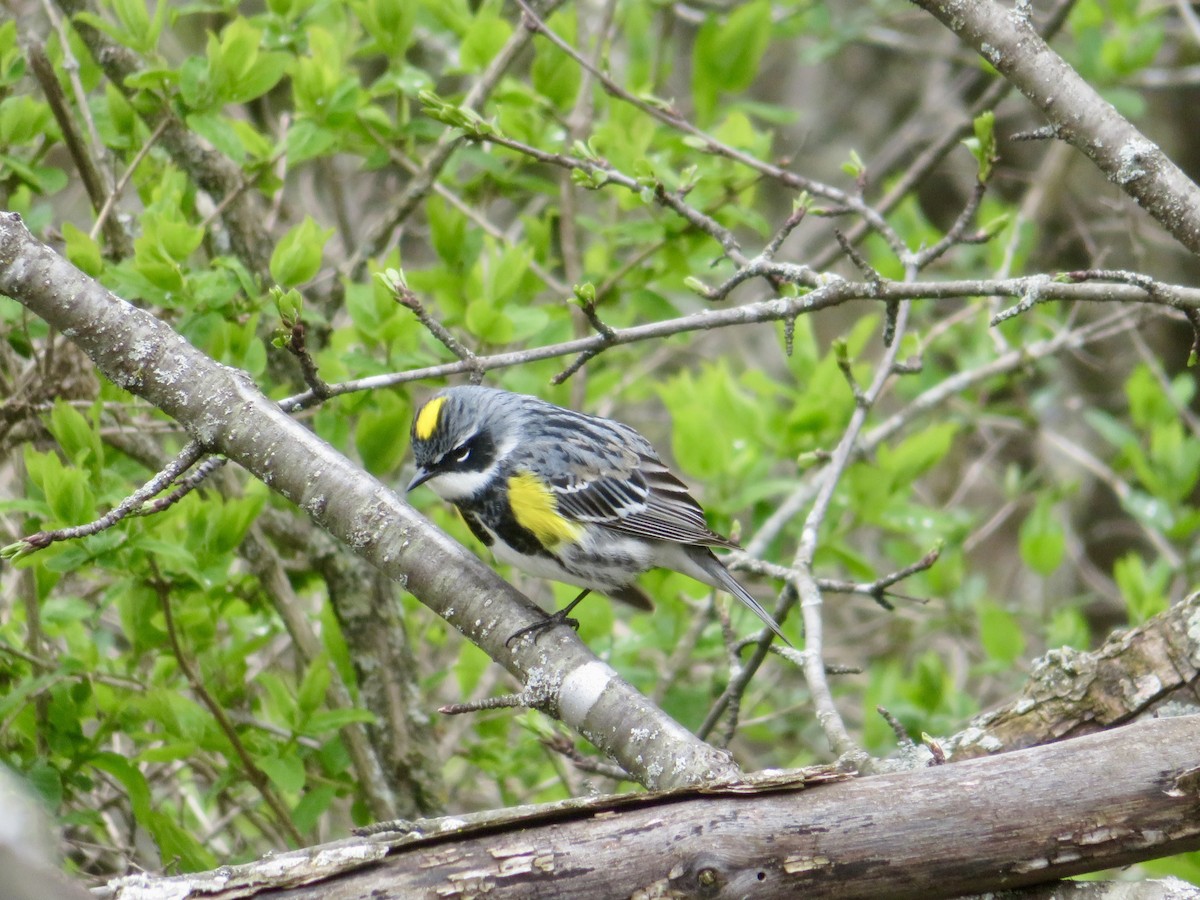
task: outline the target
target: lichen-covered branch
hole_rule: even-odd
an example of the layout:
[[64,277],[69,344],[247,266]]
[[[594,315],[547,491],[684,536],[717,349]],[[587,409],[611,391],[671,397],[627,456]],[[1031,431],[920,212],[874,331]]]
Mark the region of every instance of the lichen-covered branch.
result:
[[17,215],[0,213],[0,290],[70,337],[115,384],[146,399],[181,423],[206,448],[229,457],[306,512],[314,521],[401,584],[519,678],[541,709],[576,729],[645,785],[664,787],[734,776],[738,770],[727,755],[704,744],[659,710],[589,651],[573,632],[560,628],[551,638],[505,646],[509,634],[542,618],[545,614],[456,542],[438,530],[387,487],[361,470],[273,403],[242,373],[212,361],[158,319],[116,297],[31,236]]
[[1003,5],[992,0],[915,0],[916,4],[934,16],[979,53],[1045,114],[1056,136],[1078,148],[1113,182],[1131,196],[1185,247],[1200,254],[1200,189],[1160,148],[1115,109],[1039,36],[1028,16],[1029,4]]

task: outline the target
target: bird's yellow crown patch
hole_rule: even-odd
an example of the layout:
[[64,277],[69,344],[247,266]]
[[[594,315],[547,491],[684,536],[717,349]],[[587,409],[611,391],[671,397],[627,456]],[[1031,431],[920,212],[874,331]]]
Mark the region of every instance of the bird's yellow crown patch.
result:
[[441,410],[446,400],[444,396],[432,398],[419,412],[414,423],[414,436],[420,440],[428,440],[435,430],[439,419]]
[[578,540],[582,533],[581,527],[564,518],[557,510],[557,501],[552,492],[532,473],[522,472],[508,478],[509,502],[514,516],[518,524],[533,534],[542,545],[552,547],[562,542]]

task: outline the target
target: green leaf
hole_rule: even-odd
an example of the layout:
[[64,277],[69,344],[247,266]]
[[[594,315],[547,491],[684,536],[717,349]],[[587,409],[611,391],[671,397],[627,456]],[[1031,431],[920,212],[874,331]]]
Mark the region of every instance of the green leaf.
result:
[[141,771],[124,757],[112,752],[100,752],[91,757],[90,762],[92,766],[111,775],[119,781],[125,789],[135,816],[143,825],[149,821],[152,813],[152,800],[149,785]]
[[210,64],[204,57],[192,56],[185,60],[180,68],[179,83],[180,95],[184,102],[192,111],[209,111],[216,104],[216,94],[211,77]]
[[303,760],[295,755],[259,757],[255,760],[256,765],[263,771],[277,788],[286,794],[296,794],[302,790],[306,782],[306,775]]
[[479,229],[473,228],[466,216],[438,197],[433,197],[426,203],[426,212],[430,229],[430,240],[439,257],[449,266],[463,272],[475,263],[482,247],[482,236]]
[[977,177],[980,182],[988,182],[994,165],[998,158],[997,147],[994,129],[995,121],[995,115],[993,111],[989,110],[974,119],[973,123],[974,137],[963,141],[977,161],[978,173]]
[[487,274],[485,280],[485,289],[494,302],[500,305],[508,303],[510,298],[520,295],[518,289],[523,279],[528,272],[532,256],[532,248],[518,245],[504,248],[487,266]]
[[353,6],[364,29],[377,43],[381,52],[393,61],[402,59],[410,43],[412,32],[416,22],[418,5],[408,0],[358,0]]
[[103,270],[104,262],[99,244],[86,233],[69,222],[64,222],[62,226],[66,255],[72,263],[86,274],[94,277],[99,275]]
[[312,120],[305,119],[296,123],[288,132],[286,139],[287,156],[290,164],[294,166],[324,154],[337,144],[339,138],[335,132]]
[[513,340],[515,333],[512,322],[500,305],[487,298],[482,297],[471,301],[466,310],[465,323],[470,332],[483,341],[494,344],[504,344]]
[[492,662],[488,656],[472,644],[463,641],[462,648],[454,664],[454,671],[458,685],[460,696],[470,696],[475,690],[484,672],[491,666]]
[[1135,626],[1166,610],[1169,605],[1168,590],[1172,576],[1170,563],[1164,559],[1157,559],[1148,569],[1138,553],[1130,552],[1115,563],[1113,569],[1113,577],[1125,600],[1130,624]]
[[364,709],[346,708],[347,709],[318,710],[308,717],[300,731],[305,735],[320,736],[340,729],[347,725],[357,723],[370,724],[376,721],[375,715],[368,710]]
[[979,626],[981,643],[988,656],[994,661],[1009,666],[1019,660],[1025,651],[1026,641],[1020,625],[1016,617],[996,604],[986,601],[979,603]]
[[52,138],[61,137],[49,106],[28,95],[18,95],[5,98],[0,104],[0,145],[15,146],[27,144],[43,137]]
[[189,128],[210,142],[221,152],[232,159],[239,162],[243,161],[247,154],[239,132],[234,122],[214,110],[206,113],[197,112],[186,115],[186,121]]
[[1055,513],[1055,500],[1051,497],[1042,495],[1021,526],[1019,538],[1020,553],[1023,560],[1030,569],[1043,576],[1049,575],[1059,567],[1065,554],[1066,542],[1064,531]]
[[293,807],[292,814],[293,825],[303,834],[307,834],[315,828],[320,818],[330,807],[337,794],[337,789],[332,785],[320,785],[306,792],[297,804]]
[[76,466],[91,468],[95,472],[99,472],[103,459],[103,449],[97,429],[82,414],[66,401],[57,400],[49,417],[48,426],[63,452]]
[[866,166],[860,156],[855,149],[851,148],[849,154],[847,161],[841,164],[841,170],[851,177],[857,179],[864,177],[866,173]]
[[164,217],[155,219],[155,235],[161,248],[172,261],[183,262],[199,247],[204,237],[204,228],[199,225],[194,225],[182,219],[171,219]]
[[27,470],[32,480],[40,488],[55,519],[62,524],[73,525],[87,523],[95,511],[95,501],[91,490],[89,474],[73,467],[65,467],[54,453],[39,454],[27,447],[25,456]]
[[1092,643],[1091,632],[1086,617],[1077,609],[1070,607],[1063,607],[1054,611],[1046,631],[1045,640],[1047,647],[1070,647],[1081,650],[1088,650]]
[[355,445],[366,469],[375,475],[384,476],[394,472],[408,451],[408,431],[412,410],[407,398],[396,392],[380,391],[375,394],[376,402],[372,408],[365,409],[360,415],[355,430]]
[[[146,53],[152,50],[158,34],[153,33],[146,0],[112,0],[112,8],[124,32],[123,44],[127,42],[141,53]],[[166,0],[160,0],[159,5],[164,5]]]
[[717,15],[711,14],[697,35],[693,51],[692,78],[693,98],[701,123],[711,119],[719,94],[743,91],[752,84],[771,36],[771,3],[767,0],[756,0],[736,6],[723,20]]
[[315,276],[320,267],[324,245],[333,234],[333,229],[321,229],[311,217],[306,216],[303,222],[289,230],[278,243],[271,257],[270,270],[273,279],[284,288],[293,287],[308,281]]
[[324,704],[332,678],[328,659],[326,655],[322,653],[313,658],[309,664],[300,685],[297,697],[297,702],[300,714],[305,719]]
[[24,773],[26,779],[29,784],[45,802],[47,806],[53,809],[58,808],[63,801],[64,793],[62,779],[62,775],[57,768],[45,761],[39,761],[32,766]]
[[0,175],[6,166],[14,175],[39,195],[53,195],[67,185],[67,176],[63,170],[53,166],[32,165],[14,156],[0,153]]
[[950,687],[945,665],[940,657],[933,651],[929,650],[919,656],[914,667],[911,683],[907,688],[906,692],[914,703],[927,712],[931,712],[940,708],[944,702],[946,694]]
[[260,486],[247,491],[246,495],[240,498],[222,501],[213,500],[202,513],[204,524],[204,547],[212,556],[223,556],[232,552],[243,543],[246,534],[261,510],[266,498],[265,493]]
[[276,85],[288,68],[292,57],[283,53],[261,53],[262,32],[243,18],[234,18],[223,30],[219,39],[210,35],[207,50],[208,62],[214,93],[220,103],[243,103],[261,96]]
[[156,842],[162,859],[173,861],[185,871],[200,871],[213,868],[217,865],[216,857],[202,845],[187,831],[179,825],[166,813],[157,810],[151,812],[148,820],[142,823]]
[[262,34],[244,18],[233,18],[222,31],[219,37],[210,33],[207,46],[207,55],[215,83],[223,87],[235,83],[254,67]]
[[512,26],[501,14],[499,4],[492,2],[484,4],[472,21],[459,46],[459,60],[463,68],[468,71],[477,71],[486,67],[512,36]]
[[196,755],[199,749],[196,743],[188,741],[173,741],[160,744],[144,751],[139,756],[140,760],[149,763],[169,763],[188,760]]
[[1130,419],[1139,430],[1145,430],[1160,422],[1171,421],[1177,417],[1170,399],[1162,389],[1150,368],[1144,364],[1139,364],[1126,379],[1124,390],[1129,403]]
[[245,103],[258,98],[274,88],[288,71],[292,62],[292,58],[283,53],[259,53],[254,66],[231,85],[224,86],[223,99],[228,103]]
[[58,672],[51,672],[37,677],[23,679],[14,686],[6,686],[6,693],[0,697],[0,721],[7,721],[32,697],[44,693],[52,686],[58,683],[64,677]]
[[904,440],[895,447],[880,446],[877,452],[877,461],[879,468],[891,474],[893,485],[909,484],[943,459],[951,447],[959,426],[953,422],[941,422],[928,427]]
[[[561,112],[568,112],[576,101],[583,78],[583,71],[577,63],[557,47],[543,41],[534,41],[534,60],[530,69],[530,78],[535,89],[550,100]],[[547,24],[555,32],[574,45],[576,35],[576,18],[574,10],[565,10],[552,15]]]

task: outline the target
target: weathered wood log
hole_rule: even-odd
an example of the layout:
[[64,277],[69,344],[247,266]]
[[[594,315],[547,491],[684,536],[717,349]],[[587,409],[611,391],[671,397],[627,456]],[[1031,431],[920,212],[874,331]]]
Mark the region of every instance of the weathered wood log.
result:
[[[281,897],[331,900],[431,897],[547,898],[682,897],[727,898],[938,898],[1022,886],[1200,848],[1200,715],[1146,721],[1081,738],[995,756],[900,773],[811,784],[813,779],[781,779],[741,791],[725,788],[595,799],[498,815],[457,827],[452,819],[413,823],[411,832],[344,841],[205,875],[162,880],[163,896]],[[112,897],[135,896],[114,882]],[[150,898],[143,881],[135,895]]]
[[1066,648],[1051,651],[1036,662],[1021,695],[1011,703],[977,717],[968,728],[942,743],[955,760],[1014,750],[1103,730],[1143,716],[1166,700],[1200,705],[1200,592],[1196,592],[1133,630],[1115,632],[1099,649],[1086,653]]

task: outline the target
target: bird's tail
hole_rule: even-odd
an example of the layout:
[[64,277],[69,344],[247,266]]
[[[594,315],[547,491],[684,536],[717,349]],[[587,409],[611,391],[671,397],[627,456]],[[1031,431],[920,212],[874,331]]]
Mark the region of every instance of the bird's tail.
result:
[[720,560],[706,547],[696,547],[690,554],[692,561],[709,577],[702,579],[713,586],[728,592],[753,611],[771,631],[790,647],[791,643],[783,634],[779,625],[768,611],[738,583]]

